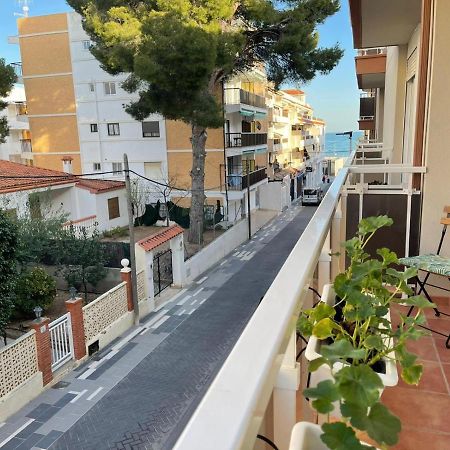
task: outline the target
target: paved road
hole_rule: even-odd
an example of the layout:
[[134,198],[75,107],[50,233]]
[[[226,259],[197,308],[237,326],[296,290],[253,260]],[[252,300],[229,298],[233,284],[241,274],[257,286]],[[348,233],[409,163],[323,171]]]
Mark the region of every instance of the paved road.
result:
[[80,450],[133,449],[170,450],[250,318],[315,211],[313,207],[304,208],[295,205],[262,228],[249,242],[242,246],[159,310],[151,313],[140,327],[134,329],[123,339],[119,340],[72,373],[62,383],[42,394],[0,428],[0,448],[5,449],[32,449],[42,448]]

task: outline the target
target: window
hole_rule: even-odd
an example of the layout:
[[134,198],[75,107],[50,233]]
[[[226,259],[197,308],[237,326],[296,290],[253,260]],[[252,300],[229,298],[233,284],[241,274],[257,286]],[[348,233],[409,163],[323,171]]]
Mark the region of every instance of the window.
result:
[[116,86],[115,82],[104,82],[104,91],[105,95],[115,95],[116,93]]
[[142,129],[143,137],[160,137],[159,121],[149,121],[147,122],[142,122]]
[[92,45],[90,40],[83,40],[82,42],[83,50],[87,51],[90,50],[91,46]]
[[94,92],[95,90],[95,85],[92,81],[90,84],[89,82],[89,88],[90,92]]
[[107,125],[108,131],[108,135],[111,136],[120,135],[120,130],[119,123],[108,123]]
[[114,173],[115,176],[120,176],[122,173],[122,163],[120,162],[113,162],[112,165],[112,171],[117,173]]
[[109,220],[111,220],[120,217],[119,202],[119,197],[116,197],[108,199],[108,210]]
[[98,125],[95,123],[91,124],[90,125],[90,131],[93,133],[98,132]]
[[144,171],[145,177],[146,177],[153,180],[159,180],[163,179],[163,175],[161,167],[161,162],[145,162],[144,165]]
[[101,164],[96,162],[97,163],[93,163],[93,171],[100,171],[101,169]]

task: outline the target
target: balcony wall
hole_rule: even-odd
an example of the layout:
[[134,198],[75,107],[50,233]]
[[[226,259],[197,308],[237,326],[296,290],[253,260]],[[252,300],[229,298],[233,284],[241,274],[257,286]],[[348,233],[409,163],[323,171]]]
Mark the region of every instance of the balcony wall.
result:
[[225,133],[226,144],[227,148],[258,146],[259,145],[267,145],[267,133]]
[[375,121],[374,117],[370,118],[360,118],[362,119],[358,120],[359,126],[359,130],[366,130],[371,131],[375,130]]
[[357,56],[355,59],[356,71],[358,82],[358,87],[361,89],[367,89],[380,88],[384,87],[386,68],[386,54],[380,53],[382,54],[370,54],[363,56]]

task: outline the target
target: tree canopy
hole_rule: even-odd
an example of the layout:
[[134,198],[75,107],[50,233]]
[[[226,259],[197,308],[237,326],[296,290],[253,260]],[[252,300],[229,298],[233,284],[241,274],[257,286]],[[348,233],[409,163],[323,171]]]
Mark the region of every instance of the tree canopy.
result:
[[93,40],[92,52],[110,74],[130,73],[123,87],[130,92],[139,92],[139,99],[129,104],[126,110],[138,120],[142,120],[152,113],[160,113],[167,118],[205,127],[220,127],[223,123],[223,115],[217,89],[219,83],[234,74],[250,69],[259,64],[265,67],[269,79],[277,86],[286,81],[306,83],[318,73],[327,73],[334,68],[342,55],[342,50],[336,45],[330,48],[318,47],[317,26],[339,9],[339,0],[282,0],[275,2],[268,0],[151,0],[68,0],[69,4],[84,17],[84,27]]
[[[2,99],[6,97],[12,89],[14,84],[17,79],[14,70],[12,66],[6,64],[4,59],[0,58],[0,113],[8,104]],[[5,139],[9,132],[7,123],[7,119],[4,115],[4,117],[0,117],[0,143],[4,143]]]

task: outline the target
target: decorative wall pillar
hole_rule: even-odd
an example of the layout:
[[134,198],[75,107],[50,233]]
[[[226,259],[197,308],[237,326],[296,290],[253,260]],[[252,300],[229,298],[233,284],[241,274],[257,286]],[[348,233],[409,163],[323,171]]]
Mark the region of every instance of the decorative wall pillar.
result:
[[86,355],[86,345],[84,325],[83,314],[83,299],[79,297],[73,299],[67,300],[65,303],[67,311],[70,313],[71,325],[73,341],[74,356],[75,360],[83,359]]
[[35,331],[37,351],[38,368],[43,377],[43,384],[45,385],[52,381],[53,377],[52,368],[52,359],[50,335],[49,327],[48,327],[50,320],[47,318],[39,318],[32,322],[31,326]]
[[173,284],[176,287],[182,287],[185,283],[186,277],[184,259],[184,247],[183,234],[181,234],[170,240],[170,248],[172,252],[172,262]]
[[297,421],[296,412],[296,407],[297,393],[300,383],[300,365],[296,361],[296,334],[294,330],[289,341],[275,385],[273,393],[273,401],[274,441],[279,449],[288,449],[292,429]]
[[133,299],[132,278],[131,272],[133,272],[129,266],[130,263],[128,259],[124,258],[121,261],[122,268],[120,272],[122,281],[127,283],[126,287],[127,291],[127,303],[128,311],[134,311]]

